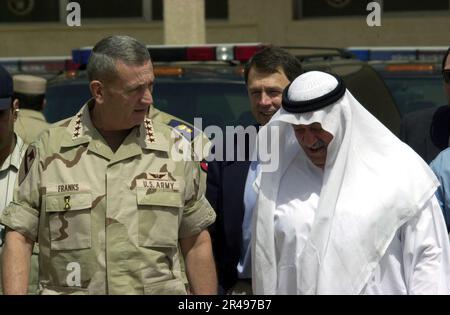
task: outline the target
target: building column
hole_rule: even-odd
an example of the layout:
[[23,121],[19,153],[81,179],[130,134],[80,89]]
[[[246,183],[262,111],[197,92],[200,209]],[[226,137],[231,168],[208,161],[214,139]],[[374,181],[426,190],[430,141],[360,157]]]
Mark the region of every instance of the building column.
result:
[[164,0],[163,6],[164,31],[164,43],[170,45],[195,44],[203,44],[206,42],[205,19],[205,9],[204,0]]
[[274,0],[259,0],[258,4],[259,6],[258,11],[259,41],[276,45],[286,45],[287,40],[288,28],[289,23],[292,21],[292,0],[276,0],[276,5]]

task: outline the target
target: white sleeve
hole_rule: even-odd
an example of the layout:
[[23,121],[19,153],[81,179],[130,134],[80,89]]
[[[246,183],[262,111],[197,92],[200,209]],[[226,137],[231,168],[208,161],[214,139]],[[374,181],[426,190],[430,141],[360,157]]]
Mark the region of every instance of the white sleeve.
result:
[[403,247],[403,256],[405,281],[409,294],[450,294],[450,243],[441,209],[435,195],[426,204],[423,210],[415,217],[409,221],[402,227],[400,236]]

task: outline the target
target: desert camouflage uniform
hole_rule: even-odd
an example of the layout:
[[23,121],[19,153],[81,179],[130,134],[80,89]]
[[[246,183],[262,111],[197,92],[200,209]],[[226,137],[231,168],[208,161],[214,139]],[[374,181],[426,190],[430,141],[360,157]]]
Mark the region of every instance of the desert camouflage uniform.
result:
[[39,111],[28,109],[20,109],[17,119],[14,125],[14,129],[17,134],[28,144],[32,142],[43,130],[47,129],[50,125],[46,121],[44,115]]
[[[146,118],[142,125],[133,129],[116,152],[112,152],[91,122],[87,103],[76,116],[61,126],[51,128],[29,147],[19,173],[19,187],[15,192],[14,201],[4,212],[1,220],[3,224],[21,233],[33,241],[39,241],[40,288],[43,294],[65,293],[84,294],[186,294],[180,269],[178,239],[195,235],[215,221],[215,213],[205,198],[201,183],[198,163],[172,160],[172,128]],[[174,141],[187,141],[181,137]]]
[[[200,153],[196,155],[195,154],[193,159],[197,161],[202,161],[202,168],[203,170],[200,175],[202,177],[200,181],[201,185],[200,189],[206,191],[206,180],[207,172],[204,168],[204,163],[212,144],[207,137],[202,131],[198,130],[191,124],[181,119],[166,112],[161,111],[154,106],[151,106],[149,112],[149,118],[156,122],[156,121],[172,127],[181,135],[186,138],[186,140],[191,142],[190,148],[192,153]],[[183,281],[189,291],[189,285],[187,277],[185,273],[185,264],[182,256],[180,256],[180,265]],[[200,141],[200,147],[197,147],[197,152],[196,149],[197,141]]]
[[[157,121],[170,126],[174,128],[177,132],[184,136],[187,140],[191,142],[191,149],[193,153],[196,153],[195,160],[200,161],[204,160],[209,154],[208,154],[212,144],[206,135],[202,131],[197,129],[191,124],[177,117],[165,112],[159,110],[153,106],[151,106],[149,114],[150,118],[154,121]],[[195,145],[197,145],[197,140],[200,147],[196,150]]]

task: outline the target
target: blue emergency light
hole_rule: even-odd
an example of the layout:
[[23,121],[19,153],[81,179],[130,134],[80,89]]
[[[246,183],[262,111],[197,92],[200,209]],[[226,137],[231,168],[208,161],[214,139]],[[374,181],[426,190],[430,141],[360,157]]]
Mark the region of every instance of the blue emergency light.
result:
[[448,47],[349,47],[348,50],[356,56],[359,60],[366,61],[416,61],[414,60],[421,61],[440,62]]
[[72,59],[74,63],[82,65],[86,65],[88,63],[89,57],[92,51],[93,47],[83,47],[85,48],[81,48],[72,50]]

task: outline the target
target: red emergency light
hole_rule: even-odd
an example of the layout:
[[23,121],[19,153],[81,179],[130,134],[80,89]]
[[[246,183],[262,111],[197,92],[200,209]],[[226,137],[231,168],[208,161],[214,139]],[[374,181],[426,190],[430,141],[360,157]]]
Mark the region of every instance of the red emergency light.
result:
[[[257,52],[267,46],[260,43],[256,43],[254,44],[217,44],[189,46],[152,45],[147,47],[150,53],[153,62],[166,62],[189,61],[238,61],[242,63],[247,61]],[[83,65],[87,64],[89,56],[92,50],[92,47],[84,47],[86,48],[74,49],[72,53],[73,62]]]
[[266,46],[260,45],[251,45],[247,46],[236,46],[234,49],[234,59],[239,61],[241,62],[245,62],[249,60],[253,55],[263,49]]
[[216,48],[214,47],[188,47],[186,53],[187,51],[186,59],[189,61],[212,61],[216,60]]

